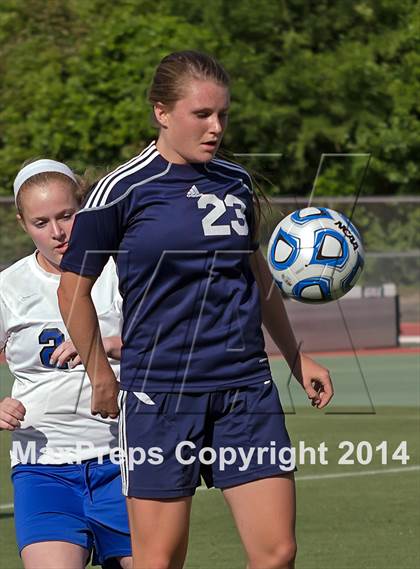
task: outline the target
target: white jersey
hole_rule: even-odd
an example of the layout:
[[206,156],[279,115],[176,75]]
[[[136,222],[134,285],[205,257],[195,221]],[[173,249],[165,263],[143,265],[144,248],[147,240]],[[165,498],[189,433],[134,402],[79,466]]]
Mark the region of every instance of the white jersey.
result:
[[[117,421],[94,416],[90,413],[91,384],[83,366],[61,369],[49,364],[50,357],[56,347],[69,336],[60,314],[57,297],[60,275],[47,272],[38,264],[35,253],[22,259],[0,273],[0,350],[4,348],[7,362],[14,377],[12,397],[22,402],[27,412],[20,428],[12,432],[12,466],[20,462],[46,464],[58,464],[94,458],[109,453],[110,449],[118,446],[118,436]],[[97,311],[102,337],[119,336],[121,332],[121,298],[118,291],[118,282],[114,262],[110,260],[92,290],[92,297]],[[119,374],[119,362],[110,361],[117,378]]]

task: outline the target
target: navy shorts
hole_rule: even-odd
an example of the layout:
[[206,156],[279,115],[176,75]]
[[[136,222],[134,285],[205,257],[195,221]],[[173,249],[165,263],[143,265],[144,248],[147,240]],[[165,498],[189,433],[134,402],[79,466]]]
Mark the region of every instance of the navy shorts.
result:
[[289,437],[285,425],[284,415],[275,383],[270,379],[246,387],[207,393],[149,393],[126,391],[120,391],[120,427],[121,469],[124,494],[131,497],[162,499],[173,498],[193,495],[202,477],[208,487],[227,488],[260,479],[279,475],[295,470]]
[[14,510],[16,534],[19,551],[29,544],[46,541],[63,541],[76,544],[93,552],[93,564],[102,564],[105,560],[117,557],[131,556],[131,545],[125,500],[121,492],[120,466],[105,458],[102,465],[95,458],[79,464],[47,465],[18,464],[12,470],[12,479],[14,490]]

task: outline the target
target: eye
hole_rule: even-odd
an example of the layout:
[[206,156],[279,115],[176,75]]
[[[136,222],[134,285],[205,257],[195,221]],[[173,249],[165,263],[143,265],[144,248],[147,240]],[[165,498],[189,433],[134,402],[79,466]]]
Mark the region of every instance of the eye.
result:
[[197,117],[203,119],[209,117],[210,115],[211,114],[206,111],[200,111],[196,113],[196,115]]
[[71,211],[64,213],[61,215],[61,219],[63,219],[65,221],[71,220],[74,216],[75,212],[74,211]]
[[47,222],[39,221],[34,224],[36,228],[41,228],[45,227],[46,223]]

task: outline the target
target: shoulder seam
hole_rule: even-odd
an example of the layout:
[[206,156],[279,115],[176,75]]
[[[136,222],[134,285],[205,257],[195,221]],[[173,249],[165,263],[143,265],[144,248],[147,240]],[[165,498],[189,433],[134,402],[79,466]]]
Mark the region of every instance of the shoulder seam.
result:
[[217,158],[212,160],[209,164],[213,164],[216,166],[220,166],[236,172],[239,174],[241,174],[245,175],[252,185],[252,179],[250,175],[246,170],[245,168],[238,164]]
[[242,171],[246,173],[246,170],[241,164],[221,158],[216,156],[216,157],[211,160],[210,163],[214,162],[219,164],[224,165],[233,169],[237,169]]
[[99,206],[79,210],[76,215],[80,215],[80,214],[92,211],[96,211],[106,209],[113,206],[121,201],[127,197],[134,189],[147,183],[164,175],[169,172],[171,164],[169,163],[167,167],[163,171],[137,183],[129,186],[125,193],[117,198],[113,201],[107,204]]
[[[213,160],[208,164],[210,165],[219,166],[227,168],[237,173],[237,176],[233,172],[231,173],[221,172],[216,169],[209,169],[206,163],[205,167],[209,172],[213,172],[223,177],[236,180],[241,181],[251,194],[253,193],[253,188],[252,179],[245,169],[241,167],[237,168],[229,165],[229,163],[219,163]],[[244,177],[245,177],[248,184],[244,182]]]
[[150,163],[158,154],[152,142],[144,151],[108,174],[99,181],[93,189],[86,202],[84,208],[96,207],[99,205],[104,205],[110,193],[117,183],[141,169]]

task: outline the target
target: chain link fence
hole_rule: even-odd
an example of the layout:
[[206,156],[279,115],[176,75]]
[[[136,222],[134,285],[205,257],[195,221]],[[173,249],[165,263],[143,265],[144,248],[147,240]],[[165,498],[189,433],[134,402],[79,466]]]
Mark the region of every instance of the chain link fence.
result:
[[[400,299],[401,321],[414,322],[420,320],[420,197],[414,196],[379,197],[361,197],[355,206],[353,197],[318,197],[312,200],[311,205],[334,209],[352,218],[353,222],[362,234],[366,256],[365,268],[358,284],[367,287],[376,287],[388,283],[395,283]],[[17,222],[13,198],[4,197],[0,199],[0,269],[7,267],[15,261],[33,251],[33,244]],[[265,252],[272,231],[281,219],[293,211],[308,206],[308,198],[282,198],[270,199],[270,207],[264,206],[260,232],[261,246]]]

